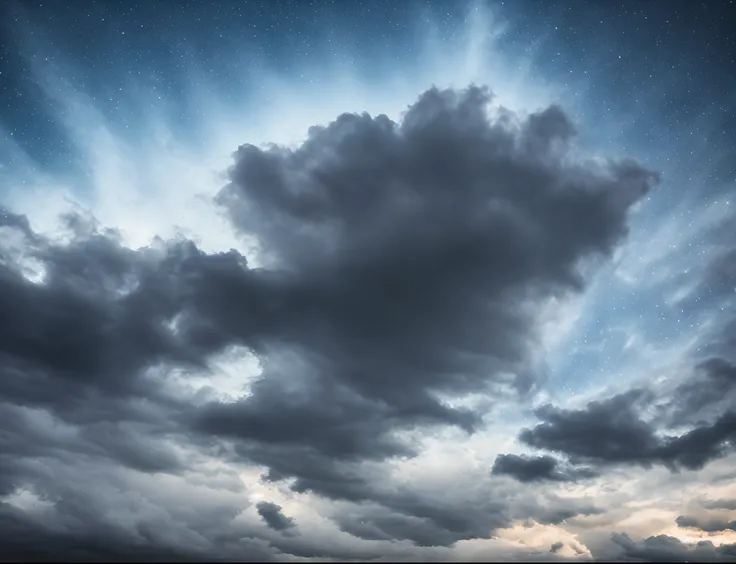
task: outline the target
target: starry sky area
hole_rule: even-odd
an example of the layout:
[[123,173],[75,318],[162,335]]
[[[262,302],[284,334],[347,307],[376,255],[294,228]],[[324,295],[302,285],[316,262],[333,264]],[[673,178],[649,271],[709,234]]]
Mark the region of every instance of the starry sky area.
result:
[[9,0],[0,5],[0,552],[19,559],[130,560],[537,560],[736,561],[736,131],[736,7],[732,0],[544,1],[104,1],[46,2]]

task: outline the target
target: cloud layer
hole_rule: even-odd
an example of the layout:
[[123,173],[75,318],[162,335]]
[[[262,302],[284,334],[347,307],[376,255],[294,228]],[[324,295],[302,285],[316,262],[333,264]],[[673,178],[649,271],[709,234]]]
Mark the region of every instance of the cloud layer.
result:
[[[66,215],[64,235],[51,238],[35,230],[24,216],[5,211],[0,218],[0,497],[1,552],[14,558],[43,559],[62,552],[75,559],[261,559],[315,556],[358,559],[442,555],[444,547],[505,534],[515,526],[550,527],[604,517],[605,510],[585,496],[534,489],[547,482],[578,488],[617,468],[665,466],[668,470],[700,470],[732,453],[736,423],[733,407],[736,372],[731,359],[716,355],[700,362],[673,393],[637,388],[572,409],[546,405],[534,411],[540,422],[519,432],[521,446],[556,454],[500,453],[492,466],[466,470],[475,479],[459,485],[457,475],[414,482],[401,476],[401,466],[423,458],[427,441],[448,432],[467,440],[489,431],[488,418],[510,402],[537,402],[545,380],[539,312],[548,301],[582,293],[594,268],[608,261],[627,233],[629,212],[659,179],[657,175],[633,160],[592,158],[576,144],[576,127],[557,105],[526,115],[496,106],[489,89],[473,86],[460,90],[428,89],[396,122],[383,115],[343,114],[326,126],[314,126],[299,147],[242,145],[234,154],[227,183],[212,202],[243,237],[256,242],[257,255],[249,259],[235,250],[211,254],[183,236],[135,249],[124,246],[120,234],[82,213]],[[734,545],[690,544],[662,535],[638,541],[617,532],[599,553],[639,558],[732,558]],[[194,374],[213,374],[218,356],[235,351],[255,356],[261,373],[235,401],[224,401],[211,389],[193,389]],[[323,531],[303,535],[303,518],[293,516],[286,503],[309,498]],[[711,532],[733,530],[733,522],[681,516],[676,526]],[[555,539],[522,557],[555,558],[579,545]],[[283,501],[249,501],[249,489],[279,491]]]

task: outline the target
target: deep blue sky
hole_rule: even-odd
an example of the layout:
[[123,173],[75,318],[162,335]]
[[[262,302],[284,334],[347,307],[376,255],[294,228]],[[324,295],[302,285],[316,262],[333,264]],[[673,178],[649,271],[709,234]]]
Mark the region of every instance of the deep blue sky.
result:
[[[81,0],[70,3],[24,1],[3,3],[0,33],[1,111],[3,128],[36,158],[49,163],[68,158],[52,109],[39,91],[30,68],[34,58],[73,64],[73,79],[115,120],[135,121],[136,115],[125,111],[132,85],[154,87],[186,127],[187,115],[185,95],[194,70],[215,83],[225,100],[246,93],[257,85],[244,84],[243,69],[259,64],[287,75],[299,75],[301,62],[329,55],[348,58],[361,72],[380,80],[382,70],[409,64],[416,55],[419,36],[431,20],[441,36],[453,37],[466,15],[462,2],[257,2],[223,2],[211,7],[198,2],[92,2]],[[705,142],[724,146],[733,145],[734,117],[727,107],[736,88],[736,46],[730,18],[733,2],[658,1],[600,2],[503,2],[494,4],[500,16],[508,19],[508,31],[498,44],[510,53],[534,52],[537,75],[578,86],[584,93],[588,123],[607,122],[614,115],[628,144],[645,147],[650,155],[688,160],[687,146]]]

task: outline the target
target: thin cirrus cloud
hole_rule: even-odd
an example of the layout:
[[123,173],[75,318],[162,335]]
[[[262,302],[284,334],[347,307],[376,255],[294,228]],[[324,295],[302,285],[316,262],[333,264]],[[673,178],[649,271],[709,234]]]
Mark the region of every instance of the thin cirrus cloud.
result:
[[[665,288],[681,319],[700,320],[685,348],[651,331],[658,321],[617,312],[609,324],[633,326],[646,344],[622,347],[621,362],[602,361],[616,341],[592,330],[589,344],[580,332],[610,307],[633,284],[642,271],[679,267],[684,255],[634,260],[638,240],[657,229],[642,224],[669,181],[643,149],[624,155],[591,136],[583,102],[565,98],[554,84],[534,86],[529,67],[499,57],[503,34],[476,2],[468,30],[450,51],[466,62],[454,68],[438,50],[425,52],[414,83],[397,73],[378,88],[356,74],[331,77],[345,88],[333,105],[318,105],[320,86],[303,87],[302,100],[314,111],[298,112],[288,79],[273,72],[257,74],[275,95],[269,117],[232,122],[215,96],[202,112],[201,145],[177,137],[153,103],[147,127],[158,132],[135,145],[90,97],[68,81],[60,63],[33,63],[43,93],[66,110],[59,121],[70,131],[88,174],[47,171],[18,145],[8,145],[13,165],[1,173],[10,182],[0,223],[0,524],[2,553],[20,559],[202,560],[370,559],[559,559],[734,560],[732,464],[736,430],[731,229],[728,203],[717,218],[699,203],[700,218],[681,237],[703,238],[702,270],[641,283],[642,297]],[[566,393],[597,355],[608,372],[628,370],[626,377],[592,380],[574,396]],[[680,498],[662,496],[663,488],[682,493]]]

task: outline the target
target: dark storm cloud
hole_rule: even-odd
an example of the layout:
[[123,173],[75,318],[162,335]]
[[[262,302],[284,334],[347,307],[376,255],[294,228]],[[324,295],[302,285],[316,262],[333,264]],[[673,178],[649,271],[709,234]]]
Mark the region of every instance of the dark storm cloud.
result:
[[[567,410],[548,405],[535,411],[542,423],[520,433],[519,440],[527,445],[569,456],[573,460],[597,464],[636,464],[646,467],[659,464],[672,468],[699,469],[733,449],[736,436],[736,413],[730,410],[732,404],[723,401],[733,388],[733,366],[721,359],[714,358],[699,364],[692,379],[680,385],[662,408],[668,415],[666,420],[644,420],[648,404],[657,398],[653,392],[640,389],[617,395],[604,401],[592,401],[582,410]],[[668,427],[686,424],[693,421],[691,429],[681,434],[667,433]],[[707,407],[710,421],[700,417],[695,419],[691,416],[701,412]],[[725,404],[725,409],[715,409],[718,404]]]
[[[162,323],[178,311],[177,297],[168,293],[166,261],[153,252],[136,252],[121,246],[113,234],[92,230],[82,233],[77,226],[72,243],[57,245],[33,235],[26,238],[26,255],[42,262],[45,269],[44,284],[31,283],[5,259],[0,266],[0,315],[5,321],[0,332],[0,356],[3,360],[2,394],[5,399],[26,405],[42,406],[66,417],[83,419],[87,412],[78,410],[82,401],[95,393],[123,400],[134,395],[151,395],[155,390],[143,387],[140,371],[163,359],[185,360],[188,354],[170,331],[166,331]],[[0,257],[7,258],[7,248],[0,247]]]
[[[420,492],[404,487],[391,488],[387,491],[373,483],[364,490],[366,499],[360,504],[342,505],[332,518],[341,530],[365,540],[409,540],[421,546],[450,546],[459,540],[488,537],[491,531],[508,526],[513,522],[514,516],[510,511],[507,496],[492,497],[486,493],[479,495],[457,490],[445,496],[442,492]],[[523,517],[528,516],[528,511],[534,511],[537,507],[524,508]]]
[[78,527],[72,530],[47,527],[43,522],[32,519],[23,511],[0,501],[0,537],[0,561],[45,562],[58,560],[69,561],[183,561],[196,562],[202,559],[202,555],[179,550],[173,547],[168,547],[136,541],[112,529],[97,527],[92,532]]
[[676,520],[678,527],[687,528],[693,528],[701,530],[705,532],[712,533],[728,531],[736,531],[736,520],[729,521],[725,519],[709,518],[703,518],[692,516],[679,516]]
[[584,410],[564,410],[548,405],[538,409],[536,413],[543,423],[531,429],[525,429],[518,438],[527,445],[594,461],[627,462],[641,460],[643,464],[650,463],[650,459],[658,443],[652,428],[640,419],[632,404],[641,399],[643,392],[638,391],[619,395],[602,402],[590,402]]
[[[19,460],[14,466],[22,476],[20,495],[7,498],[9,503],[0,503],[0,559],[29,561],[36,560],[103,560],[110,561],[179,560],[198,561],[216,559],[268,560],[279,552],[254,538],[256,531],[236,526],[232,520],[249,504],[243,496],[224,495],[215,487],[192,487],[182,478],[172,487],[170,481],[160,480],[154,485],[140,481],[136,475],[104,459],[84,459],[72,454],[65,458],[53,458],[53,451],[49,457]],[[196,472],[196,466],[189,469]]]
[[564,546],[564,543],[560,542],[554,542],[550,547],[550,552],[552,553],[556,553],[560,551]]
[[[361,464],[416,452],[394,432],[449,424],[473,432],[481,414],[447,405],[440,395],[529,393],[539,378],[528,354],[537,342],[534,307],[542,298],[583,288],[579,262],[607,257],[626,231],[627,212],[657,178],[632,161],[586,162],[570,154],[575,130],[561,108],[552,107],[529,116],[488,117],[489,92],[473,87],[459,92],[430,89],[395,123],[383,116],[343,114],[327,127],[314,127],[299,148],[241,146],[219,201],[237,227],[258,240],[263,267],[253,268],[235,251],[208,255],[188,240],[160,241],[147,249],[124,248],[117,235],[80,216],[67,217],[68,240],[54,243],[35,233],[23,217],[3,214],[0,261],[0,396],[16,426],[1,439],[11,447],[0,456],[0,486],[6,490],[33,481],[25,466],[51,452],[58,461],[75,452],[150,473],[181,471],[181,456],[165,446],[170,435],[198,446],[214,438],[234,441],[234,452],[244,460],[267,467],[268,480],[294,479],[292,488],[333,498],[376,503],[389,513],[375,518],[376,531],[424,543],[433,536],[439,544],[484,535],[509,521],[504,509],[489,502],[472,508],[428,503],[416,494],[391,494],[372,488]],[[234,404],[211,402],[195,409],[165,384],[167,371],[177,366],[207,370],[210,357],[232,345],[247,347],[262,361],[263,373],[247,397]],[[22,418],[39,410],[82,429],[61,453],[53,433]],[[43,265],[45,280],[33,283],[21,274],[29,257]]]
[[496,475],[506,475],[516,478],[519,482],[526,483],[544,481],[573,482],[579,479],[596,477],[597,473],[589,469],[578,469],[565,465],[555,458],[550,456],[533,456],[509,454],[497,456],[491,472]]
[[543,423],[520,434],[520,440],[530,446],[553,451],[591,462],[606,463],[632,463],[648,466],[656,464],[693,469],[702,468],[706,463],[723,455],[732,443],[736,428],[736,415],[727,412],[713,424],[700,426],[680,436],[660,438],[655,428],[642,420],[617,398],[604,402],[594,402],[585,409],[577,411],[558,409],[550,407],[537,412]]
[[[264,291],[261,302],[269,312],[267,326],[271,346],[263,377],[248,398],[232,406],[213,405],[202,412],[198,424],[201,430],[242,440],[242,451],[271,469],[271,476],[293,476],[303,485],[301,471],[284,458],[284,448],[307,453],[309,471],[344,460],[379,459],[412,451],[392,437],[391,430],[434,424],[452,424],[471,431],[478,420],[474,414],[444,405],[436,395],[483,390],[500,393],[510,385],[523,392],[534,385],[535,374],[525,355],[535,343],[531,302],[552,293],[580,289],[583,283],[576,267],[582,258],[607,255],[626,230],[626,212],[657,178],[631,161],[592,165],[566,157],[575,130],[562,110],[554,106],[524,119],[488,117],[489,94],[478,87],[459,92],[429,90],[407,111],[400,125],[382,116],[344,114],[328,126],[311,128],[307,141],[298,148],[241,146],[228,185],[217,198],[243,233],[257,236],[265,267],[250,274]],[[220,310],[209,315],[240,338],[243,316],[225,292]]]
[[[138,523],[132,530],[110,522],[105,514],[118,509],[100,506],[87,500],[69,498],[56,501],[53,520],[46,515],[34,515],[7,503],[0,502],[0,562],[97,561],[165,561],[199,562],[206,560],[220,560],[257,561],[273,561],[274,551],[263,546],[221,531],[217,549],[203,550],[201,546],[192,546],[191,537],[176,538],[175,527],[168,527],[166,522],[158,523],[154,521]],[[198,532],[208,532],[206,524],[202,522]]]
[[91,463],[110,460],[138,471],[149,473],[182,471],[184,465],[171,448],[157,436],[159,428],[148,424],[128,422],[115,424],[105,421],[88,424],[77,432],[73,432],[68,429],[60,428],[59,422],[40,411],[0,402],[0,427],[4,431],[0,435],[0,494],[11,493],[17,487],[22,487],[33,480],[26,465],[36,459],[53,459],[62,464],[68,464],[73,461],[86,460]]
[[717,547],[710,541],[706,540],[691,544],[667,535],[660,535],[647,538],[641,541],[632,540],[626,533],[615,533],[612,538],[616,549],[609,554],[592,554],[595,558],[606,560],[629,560],[651,562],[666,562],[670,561],[683,562],[731,562],[736,561],[736,544],[723,544]]
[[474,495],[463,494],[459,488],[445,498],[429,493],[398,492],[391,494],[376,492],[371,496],[371,502],[347,507],[338,511],[333,520],[345,532],[366,540],[409,540],[420,546],[453,546],[457,541],[478,538],[487,538],[499,529],[509,527],[518,522],[558,525],[573,518],[603,513],[601,510],[582,500],[559,498],[553,495],[543,496],[522,496],[518,498],[508,490],[478,493]]
[[[190,408],[168,390],[156,372],[163,367],[186,366],[206,368],[206,354],[227,343],[215,339],[199,340],[200,332],[193,330],[185,318],[172,327],[172,320],[187,309],[186,295],[196,291],[186,272],[206,270],[193,263],[209,262],[215,271],[230,255],[204,255],[185,240],[136,251],[123,247],[115,235],[80,217],[67,217],[68,236],[66,242],[52,242],[33,232],[24,218],[5,213],[0,233],[0,394],[0,494],[33,491],[47,499],[53,508],[40,520],[5,504],[0,531],[14,533],[0,535],[0,553],[24,560],[56,559],[60,554],[81,560],[159,559],[210,559],[230,545],[223,538],[214,553],[183,526],[166,520],[160,527],[140,523],[140,530],[132,532],[108,517],[119,509],[114,503],[106,507],[106,496],[125,489],[115,471],[123,466],[142,473],[184,473],[197,461],[169,443],[172,437],[187,447],[179,416]],[[41,264],[46,274],[42,282],[32,283],[20,273],[29,257]],[[69,486],[74,483],[87,485],[102,474],[107,478],[94,495]],[[190,524],[199,534],[216,535],[205,521]],[[254,559],[266,559],[273,551],[262,549]],[[77,468],[73,478],[64,475],[69,468]],[[234,517],[227,509],[224,524]],[[224,523],[209,517],[209,522]]]
[[[180,471],[183,464],[162,440],[170,433],[178,434],[175,415],[188,408],[176,400],[151,371],[161,365],[205,367],[205,355],[218,349],[227,341],[206,337],[183,318],[175,328],[170,323],[187,309],[186,296],[193,292],[185,271],[201,269],[202,261],[212,264],[214,273],[230,255],[203,255],[190,243],[181,241],[135,252],[122,246],[114,232],[100,230],[91,222],[75,216],[68,217],[69,243],[53,243],[32,232],[24,218],[5,213],[3,225],[12,231],[0,233],[0,390],[0,418],[4,423],[2,458],[19,459],[53,455],[62,458],[68,454],[107,458],[143,472]],[[21,274],[22,261],[31,257],[41,264],[46,275],[42,283],[32,283]],[[71,425],[82,425],[78,433],[54,433],[55,417]],[[3,466],[16,464],[8,459]],[[4,469],[2,477],[13,473]]]
[[261,501],[256,506],[257,512],[268,526],[273,529],[279,531],[284,531],[295,527],[296,524],[293,518],[286,517],[283,513],[280,505],[271,502]]
[[[429,519],[382,510],[372,512],[363,512],[355,516],[342,518],[338,523],[342,531],[365,540],[409,540],[419,546],[452,546],[459,538],[456,532],[450,531]],[[483,537],[489,535],[489,530],[483,530],[469,536],[478,536]],[[460,537],[465,536],[465,531]]]
[[724,509],[729,510],[736,511],[736,499],[721,499],[703,503],[703,507],[709,509]]

